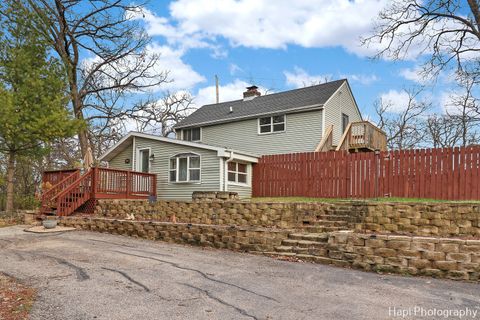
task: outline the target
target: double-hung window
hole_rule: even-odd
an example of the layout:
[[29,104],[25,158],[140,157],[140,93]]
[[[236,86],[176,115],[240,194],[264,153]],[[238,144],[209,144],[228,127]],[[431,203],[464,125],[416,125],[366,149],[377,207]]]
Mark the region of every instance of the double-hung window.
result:
[[189,141],[200,141],[201,139],[201,129],[199,128],[192,128],[190,129],[183,129],[182,132],[182,140]]
[[285,115],[277,115],[279,116],[265,117],[259,118],[259,133],[261,134],[265,134],[277,132],[284,132],[285,130]]
[[247,165],[243,163],[233,162],[228,162],[228,181],[231,182],[238,183],[247,184]]
[[170,182],[200,182],[200,156],[192,153],[188,153],[186,154],[179,154],[175,156],[170,158],[169,177]]

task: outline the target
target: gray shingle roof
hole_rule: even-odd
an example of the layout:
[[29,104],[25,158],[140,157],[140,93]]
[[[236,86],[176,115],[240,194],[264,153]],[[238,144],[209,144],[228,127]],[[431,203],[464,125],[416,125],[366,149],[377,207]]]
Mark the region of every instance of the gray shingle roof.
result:
[[[299,109],[306,108],[321,107],[338,89],[347,79],[342,79],[318,85],[257,97],[251,100],[239,100],[224,102],[217,104],[204,105],[182,121],[176,125],[176,128],[182,128],[203,125],[227,122],[269,114],[288,113]],[[230,106],[234,110],[230,113]]]

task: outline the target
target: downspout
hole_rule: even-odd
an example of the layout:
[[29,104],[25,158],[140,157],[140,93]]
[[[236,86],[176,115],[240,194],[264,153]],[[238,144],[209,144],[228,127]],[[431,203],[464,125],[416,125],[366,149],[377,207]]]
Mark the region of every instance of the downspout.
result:
[[136,158],[135,160],[136,151],[135,136],[133,136],[132,149],[132,171],[135,171],[135,162]]
[[228,163],[232,161],[234,157],[234,152],[231,150],[225,150],[230,152],[230,156],[225,162],[224,179],[224,191],[228,191]]

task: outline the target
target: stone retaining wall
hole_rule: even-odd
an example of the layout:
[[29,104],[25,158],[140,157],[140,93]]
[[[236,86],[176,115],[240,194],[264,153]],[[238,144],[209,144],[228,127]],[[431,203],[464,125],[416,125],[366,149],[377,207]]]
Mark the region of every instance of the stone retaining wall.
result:
[[130,236],[153,240],[158,240],[175,243],[197,245],[207,247],[223,248],[246,251],[271,251],[276,246],[280,245],[281,241],[288,237],[288,231],[257,228],[226,226],[220,226],[178,223],[135,221],[99,218],[77,217],[79,218],[70,217],[68,218],[60,218],[59,224],[63,226],[74,227],[78,229]]
[[469,236],[480,237],[480,203],[436,203],[367,203],[367,208],[362,221],[356,224],[355,230],[370,233],[385,233],[408,234],[422,236],[439,236],[443,237],[458,236]]
[[328,258],[345,261],[352,267],[370,271],[389,272],[431,276],[459,280],[467,280],[480,281],[480,240],[466,240],[442,238],[385,235],[366,235],[358,234],[347,231],[341,231],[330,234],[328,242]]
[[[479,281],[480,275],[480,240],[466,240],[441,238],[385,235],[360,234],[349,231],[341,231],[328,234],[328,242],[325,250],[318,250],[315,261],[321,263],[329,263],[341,266],[348,266],[368,271],[402,273],[414,275],[422,275],[459,280]],[[86,230],[137,237],[146,239],[219,248],[224,248],[259,253],[268,253],[273,251],[290,235],[290,230],[226,226],[222,226],[176,223],[120,220],[114,219],[82,217],[60,218],[60,225]]]
[[202,224],[219,225],[253,226],[258,227],[272,227],[284,229],[300,228],[311,225],[323,216],[329,214],[348,215],[353,229],[354,223],[360,221],[365,211],[365,205],[361,202],[350,202],[346,204],[340,203],[336,204],[332,203],[256,203],[237,201],[160,201],[153,203],[143,200],[99,200],[95,212],[95,216],[124,219],[129,214],[133,214],[137,220],[170,221],[174,214],[177,222]]
[[100,200],[95,211],[97,216],[123,219],[129,214],[133,213],[137,219],[160,221],[171,221],[173,214],[178,222],[215,225],[225,225],[271,227],[286,229],[300,229],[314,224],[319,220],[325,219],[325,215],[335,215],[348,216],[349,228],[365,233],[390,233],[423,236],[433,236],[448,237],[453,236],[480,237],[480,203],[385,203],[354,201],[345,201],[330,203],[257,203],[234,201],[160,201],[153,203],[143,200]]

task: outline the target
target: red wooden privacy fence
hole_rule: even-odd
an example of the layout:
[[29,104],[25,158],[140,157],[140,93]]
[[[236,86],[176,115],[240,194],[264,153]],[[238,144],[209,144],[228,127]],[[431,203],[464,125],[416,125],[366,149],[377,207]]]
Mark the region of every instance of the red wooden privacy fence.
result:
[[253,169],[253,195],[257,197],[284,197],[291,196],[337,198],[362,198],[385,197],[424,198],[452,200],[480,200],[480,146],[459,148],[426,149],[360,153],[349,154],[345,151],[316,152],[263,156]]

